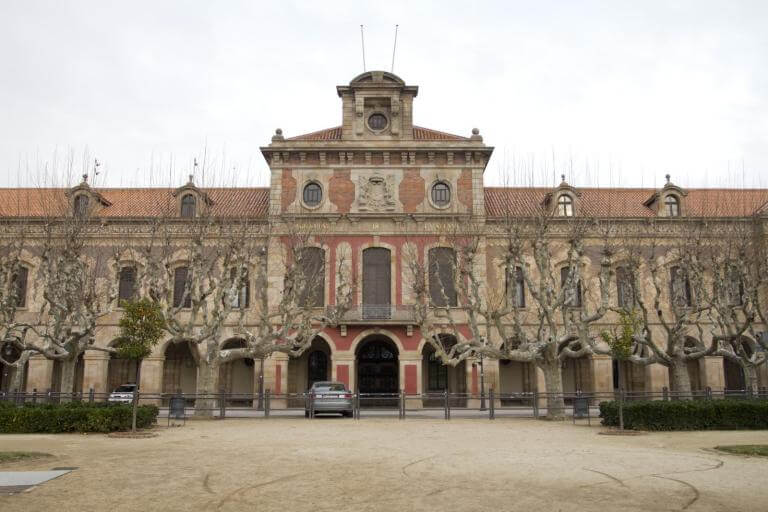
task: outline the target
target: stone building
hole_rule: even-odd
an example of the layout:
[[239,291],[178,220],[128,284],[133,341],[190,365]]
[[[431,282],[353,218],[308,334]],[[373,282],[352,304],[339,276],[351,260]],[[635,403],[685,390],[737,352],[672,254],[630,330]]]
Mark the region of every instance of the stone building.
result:
[[[342,106],[341,125],[289,138],[278,129],[269,144],[260,149],[271,170],[270,188],[198,188],[192,180],[176,189],[95,189],[84,183],[71,189],[0,189],[0,215],[6,219],[28,218],[31,224],[40,220],[47,204],[60,203],[75,211],[87,200],[93,221],[106,237],[142,236],[136,226],[144,220],[176,211],[181,224],[197,204],[206,203],[215,217],[250,218],[262,223],[310,220],[319,228],[314,239],[326,262],[336,262],[342,253],[348,256],[357,281],[355,303],[341,325],[324,330],[299,359],[277,354],[261,362],[248,359],[226,364],[220,375],[220,386],[237,393],[257,392],[260,382],[274,393],[301,392],[313,381],[332,379],[364,392],[479,392],[481,372],[486,386],[505,393],[530,391],[544,387],[541,372],[528,363],[471,359],[454,367],[444,366],[420,337],[412,309],[413,298],[405,274],[405,244],[411,244],[424,259],[437,258],[448,243],[441,229],[447,222],[491,226],[518,216],[522,222],[546,203],[564,217],[601,217],[643,224],[653,218],[666,222],[670,238],[692,219],[759,219],[762,231],[768,223],[768,190],[685,189],[669,182],[661,189],[580,188],[564,181],[556,188],[485,188],[482,177],[493,150],[475,128],[464,137],[414,125],[414,104],[419,90],[389,72],[373,71],[360,74],[347,85],[336,87]],[[143,363],[141,388],[145,392],[196,391],[196,361],[187,346],[161,343]],[[76,389],[107,392],[132,379],[134,367],[103,352],[88,350],[77,365]],[[563,367],[564,391],[612,391],[617,384],[616,364],[607,355],[568,360]],[[706,357],[690,364],[693,387],[718,389],[744,387],[738,370],[720,357]],[[626,367],[624,387],[638,391],[659,391],[670,384],[667,369],[658,365]],[[36,355],[29,361],[24,380],[27,391],[57,389],[57,364]],[[501,243],[489,231],[482,243],[487,266],[481,270],[490,288],[506,286],[493,248]],[[112,346],[117,334],[118,310],[104,317],[95,342],[99,346]],[[328,263],[324,280],[323,305],[333,304],[336,276]],[[29,257],[28,315],[35,313],[34,256]],[[276,266],[269,285],[280,288],[280,273]],[[10,370],[4,367],[2,385],[7,390]],[[763,367],[761,386],[768,386],[768,375]],[[238,341],[234,335],[223,342],[235,347]]]

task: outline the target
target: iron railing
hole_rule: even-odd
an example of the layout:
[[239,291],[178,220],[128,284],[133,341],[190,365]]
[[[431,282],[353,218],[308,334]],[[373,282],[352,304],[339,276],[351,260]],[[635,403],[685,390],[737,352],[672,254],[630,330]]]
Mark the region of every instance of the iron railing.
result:
[[[472,418],[485,417],[492,419],[499,417],[537,418],[546,415],[550,406],[563,402],[562,414],[572,416],[577,403],[587,407],[592,417],[597,417],[599,402],[609,400],[682,400],[692,396],[663,388],[660,392],[583,392],[555,394],[538,392],[497,393],[492,389],[487,393],[407,393],[403,391],[392,393],[352,393],[352,415],[358,419],[365,417],[399,417],[429,418],[442,417],[449,420],[452,416]],[[152,404],[160,407],[160,418],[183,416],[262,418],[307,415],[310,419],[316,416],[314,395],[310,393],[274,393],[266,389],[263,394],[253,393],[137,393],[138,404]],[[110,393],[87,392],[65,393],[48,390],[43,392],[34,390],[30,392],[0,391],[0,400],[22,406],[30,404],[59,403],[73,401],[130,403],[131,399],[110,400]],[[708,388],[693,393],[693,399],[728,400],[739,399],[768,400],[768,387],[755,392],[748,390],[712,390]],[[168,406],[176,403],[174,411]]]
[[406,323],[411,323],[415,322],[415,314],[413,305],[368,304],[351,307],[342,317],[341,321],[348,323],[365,322],[372,320],[386,320],[391,322]]

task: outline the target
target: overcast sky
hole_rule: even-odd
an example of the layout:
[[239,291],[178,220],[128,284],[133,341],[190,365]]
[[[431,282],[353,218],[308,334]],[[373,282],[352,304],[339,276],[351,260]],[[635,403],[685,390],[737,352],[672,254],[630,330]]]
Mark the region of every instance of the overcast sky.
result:
[[573,185],[661,186],[667,172],[679,186],[768,186],[768,2],[762,0],[706,2],[448,1],[325,2],[311,1],[144,2],[3,0],[0,4],[0,186],[34,185],[54,179],[41,177],[45,168],[61,173],[73,154],[78,178],[84,162],[97,158],[103,163],[96,184],[114,186],[181,185],[190,171],[193,158],[207,154],[207,184],[267,185],[267,167],[258,149],[268,143],[277,126],[290,136],[340,124],[341,105],[334,88],[362,72],[359,24],[365,24],[367,69],[390,69],[395,23],[400,24],[394,72],[420,89],[414,105],[415,124],[467,136],[475,126],[496,151],[486,171],[486,184],[529,181],[510,169],[534,169],[534,178],[543,185],[558,181],[562,171]]

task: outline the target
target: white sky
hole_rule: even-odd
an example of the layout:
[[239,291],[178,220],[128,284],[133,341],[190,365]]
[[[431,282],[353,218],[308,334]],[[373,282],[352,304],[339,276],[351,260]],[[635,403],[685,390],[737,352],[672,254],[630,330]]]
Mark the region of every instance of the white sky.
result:
[[414,105],[415,124],[468,136],[475,125],[496,152],[486,172],[486,185],[498,184],[517,174],[509,168],[533,168],[537,182],[550,185],[564,171],[573,185],[660,186],[667,171],[679,186],[768,186],[768,1],[618,2],[535,1],[277,2],[35,1],[0,1],[0,186],[32,186],[55,180],[43,177],[44,169],[62,174],[68,155],[73,155],[78,179],[84,162],[97,157],[103,164],[97,184],[113,186],[177,186],[185,181],[193,159],[207,151],[207,184],[267,185],[267,167],[258,150],[280,126],[287,137],[340,124],[341,107],[334,86],[344,84],[362,71],[359,24],[366,24],[367,69],[390,69],[394,23],[400,24],[395,73],[421,89]]

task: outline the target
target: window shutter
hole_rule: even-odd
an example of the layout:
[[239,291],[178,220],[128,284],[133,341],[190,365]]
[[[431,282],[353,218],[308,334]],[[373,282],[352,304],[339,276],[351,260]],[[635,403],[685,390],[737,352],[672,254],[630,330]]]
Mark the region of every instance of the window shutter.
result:
[[133,299],[135,288],[136,270],[132,267],[123,267],[120,272],[119,279],[119,300],[121,301]]
[[[180,307],[182,303],[182,299],[184,296],[188,274],[188,267],[177,267],[174,272],[174,284],[173,307]],[[187,308],[191,308],[191,293],[188,293],[182,307]]]

